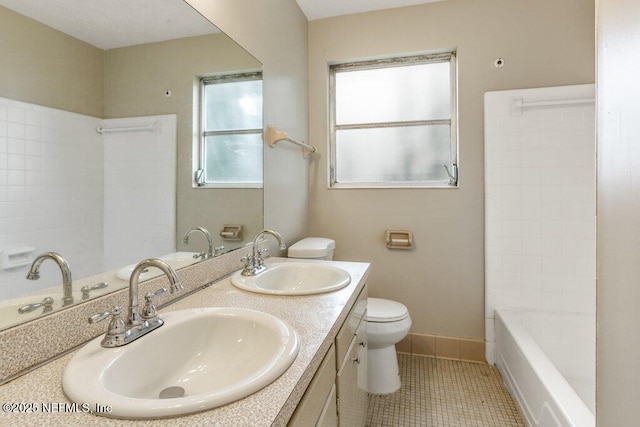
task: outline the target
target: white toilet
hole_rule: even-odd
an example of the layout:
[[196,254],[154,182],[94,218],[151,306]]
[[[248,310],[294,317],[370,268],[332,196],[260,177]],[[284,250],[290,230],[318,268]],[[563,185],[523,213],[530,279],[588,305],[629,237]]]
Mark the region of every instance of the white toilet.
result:
[[[366,315],[368,340],[367,363],[367,391],[372,394],[388,394],[398,391],[401,385],[395,345],[405,337],[409,331],[412,323],[406,306],[396,301],[376,298],[368,298]],[[335,241],[331,239],[311,237],[300,240],[289,248],[287,257],[294,258],[332,260],[335,247]]]
[[412,323],[407,307],[399,302],[385,299],[373,298],[367,298],[367,312],[365,320],[367,321],[368,347],[368,392],[372,394],[388,394],[393,393],[400,389],[401,383],[395,345],[405,337],[409,331]]
[[309,237],[310,238],[305,238],[297,242],[289,247],[287,256],[290,258],[311,259],[326,260],[332,260],[335,247],[335,241],[327,238]]

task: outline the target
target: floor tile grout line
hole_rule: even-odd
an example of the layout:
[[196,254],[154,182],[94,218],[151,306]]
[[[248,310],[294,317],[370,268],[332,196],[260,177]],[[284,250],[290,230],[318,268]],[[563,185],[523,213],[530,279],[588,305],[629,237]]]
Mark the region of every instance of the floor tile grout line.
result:
[[502,426],[524,427],[512,399],[503,383],[499,373],[494,367],[477,363],[402,354],[398,354],[402,385],[401,389],[394,394],[383,396],[370,396],[367,417],[367,426],[373,427],[432,426],[441,426],[445,427],[460,426],[469,427],[473,425],[497,427]]

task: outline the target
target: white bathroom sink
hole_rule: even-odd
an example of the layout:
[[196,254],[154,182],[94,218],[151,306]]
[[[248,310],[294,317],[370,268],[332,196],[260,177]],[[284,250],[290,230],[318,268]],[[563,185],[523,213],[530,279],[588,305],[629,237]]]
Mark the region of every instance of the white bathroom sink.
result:
[[293,328],[278,318],[262,312],[238,308],[201,308],[171,312],[161,315],[165,325],[126,345],[116,348],[104,348],[100,346],[101,337],[92,340],[71,359],[63,373],[63,389],[69,399],[78,403],[88,403],[91,408],[111,406],[111,411],[97,414],[120,418],[160,418],[182,415],[214,408],[248,396],[271,383],[287,370],[296,357],[299,349],[299,341]]
[[256,293],[286,295],[304,295],[331,292],[345,287],[352,281],[349,273],[339,268],[321,263],[299,262],[286,262],[282,263],[266,264],[268,269],[254,276],[243,276],[240,271],[235,273],[231,279],[233,285],[241,289]]
[[[174,270],[194,264],[200,260],[200,258],[194,258],[194,256],[199,254],[195,252],[178,252],[161,256],[159,258],[167,263]],[[116,277],[119,279],[128,281],[137,264],[132,264],[122,268],[116,272]],[[139,282],[157,277],[163,274],[159,269],[152,268],[140,274],[139,278]]]

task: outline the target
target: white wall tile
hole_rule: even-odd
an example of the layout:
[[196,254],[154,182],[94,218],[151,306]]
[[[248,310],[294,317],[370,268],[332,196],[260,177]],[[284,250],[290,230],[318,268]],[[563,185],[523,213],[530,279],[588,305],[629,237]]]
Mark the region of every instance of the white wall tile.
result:
[[8,108],[7,122],[21,123],[25,123],[25,112],[24,108],[30,108],[29,105],[24,105],[24,107],[22,108],[18,107],[10,106]]
[[[30,246],[35,248],[36,254],[47,251],[57,251],[67,258],[75,277],[81,277],[95,272],[95,259],[102,258],[102,239],[73,228],[78,219],[74,210],[102,218],[102,187],[90,187],[91,194],[99,194],[97,204],[95,198],[88,203],[78,196],[86,182],[101,182],[93,175],[101,175],[101,170],[86,169],[82,175],[78,175],[79,162],[64,162],[64,152],[55,145],[61,143],[59,133],[54,129],[64,126],[74,130],[84,129],[85,138],[74,138],[74,144],[79,147],[85,144],[101,145],[100,135],[95,132],[95,128],[102,120],[31,104],[0,98],[0,154],[0,170],[0,200],[6,202],[0,215],[5,218],[0,229],[0,251],[19,246]],[[53,286],[60,283],[59,272],[43,273],[37,283],[25,280],[26,267],[8,270],[0,270],[0,285],[4,296],[13,297],[24,293],[25,289],[32,290]],[[75,244],[86,249],[79,252],[63,251]],[[102,154],[94,158],[81,164],[102,163]],[[48,141],[44,150],[42,140]]]
[[[534,100],[593,97],[593,85],[574,86],[492,92],[485,94],[485,190],[487,258],[486,303],[487,331],[493,323],[493,312],[495,307],[506,307],[592,313],[595,309],[595,152],[594,105],[575,105],[563,107],[529,109],[515,118],[509,115],[509,100],[515,96]],[[487,349],[494,344],[487,334]]]

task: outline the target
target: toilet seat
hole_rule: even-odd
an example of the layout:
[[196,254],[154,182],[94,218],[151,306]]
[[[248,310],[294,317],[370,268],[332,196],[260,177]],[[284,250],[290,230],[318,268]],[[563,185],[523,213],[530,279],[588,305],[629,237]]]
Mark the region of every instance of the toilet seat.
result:
[[369,322],[386,323],[399,321],[407,318],[409,314],[406,306],[400,303],[395,301],[377,298],[367,298],[367,312],[365,320]]

